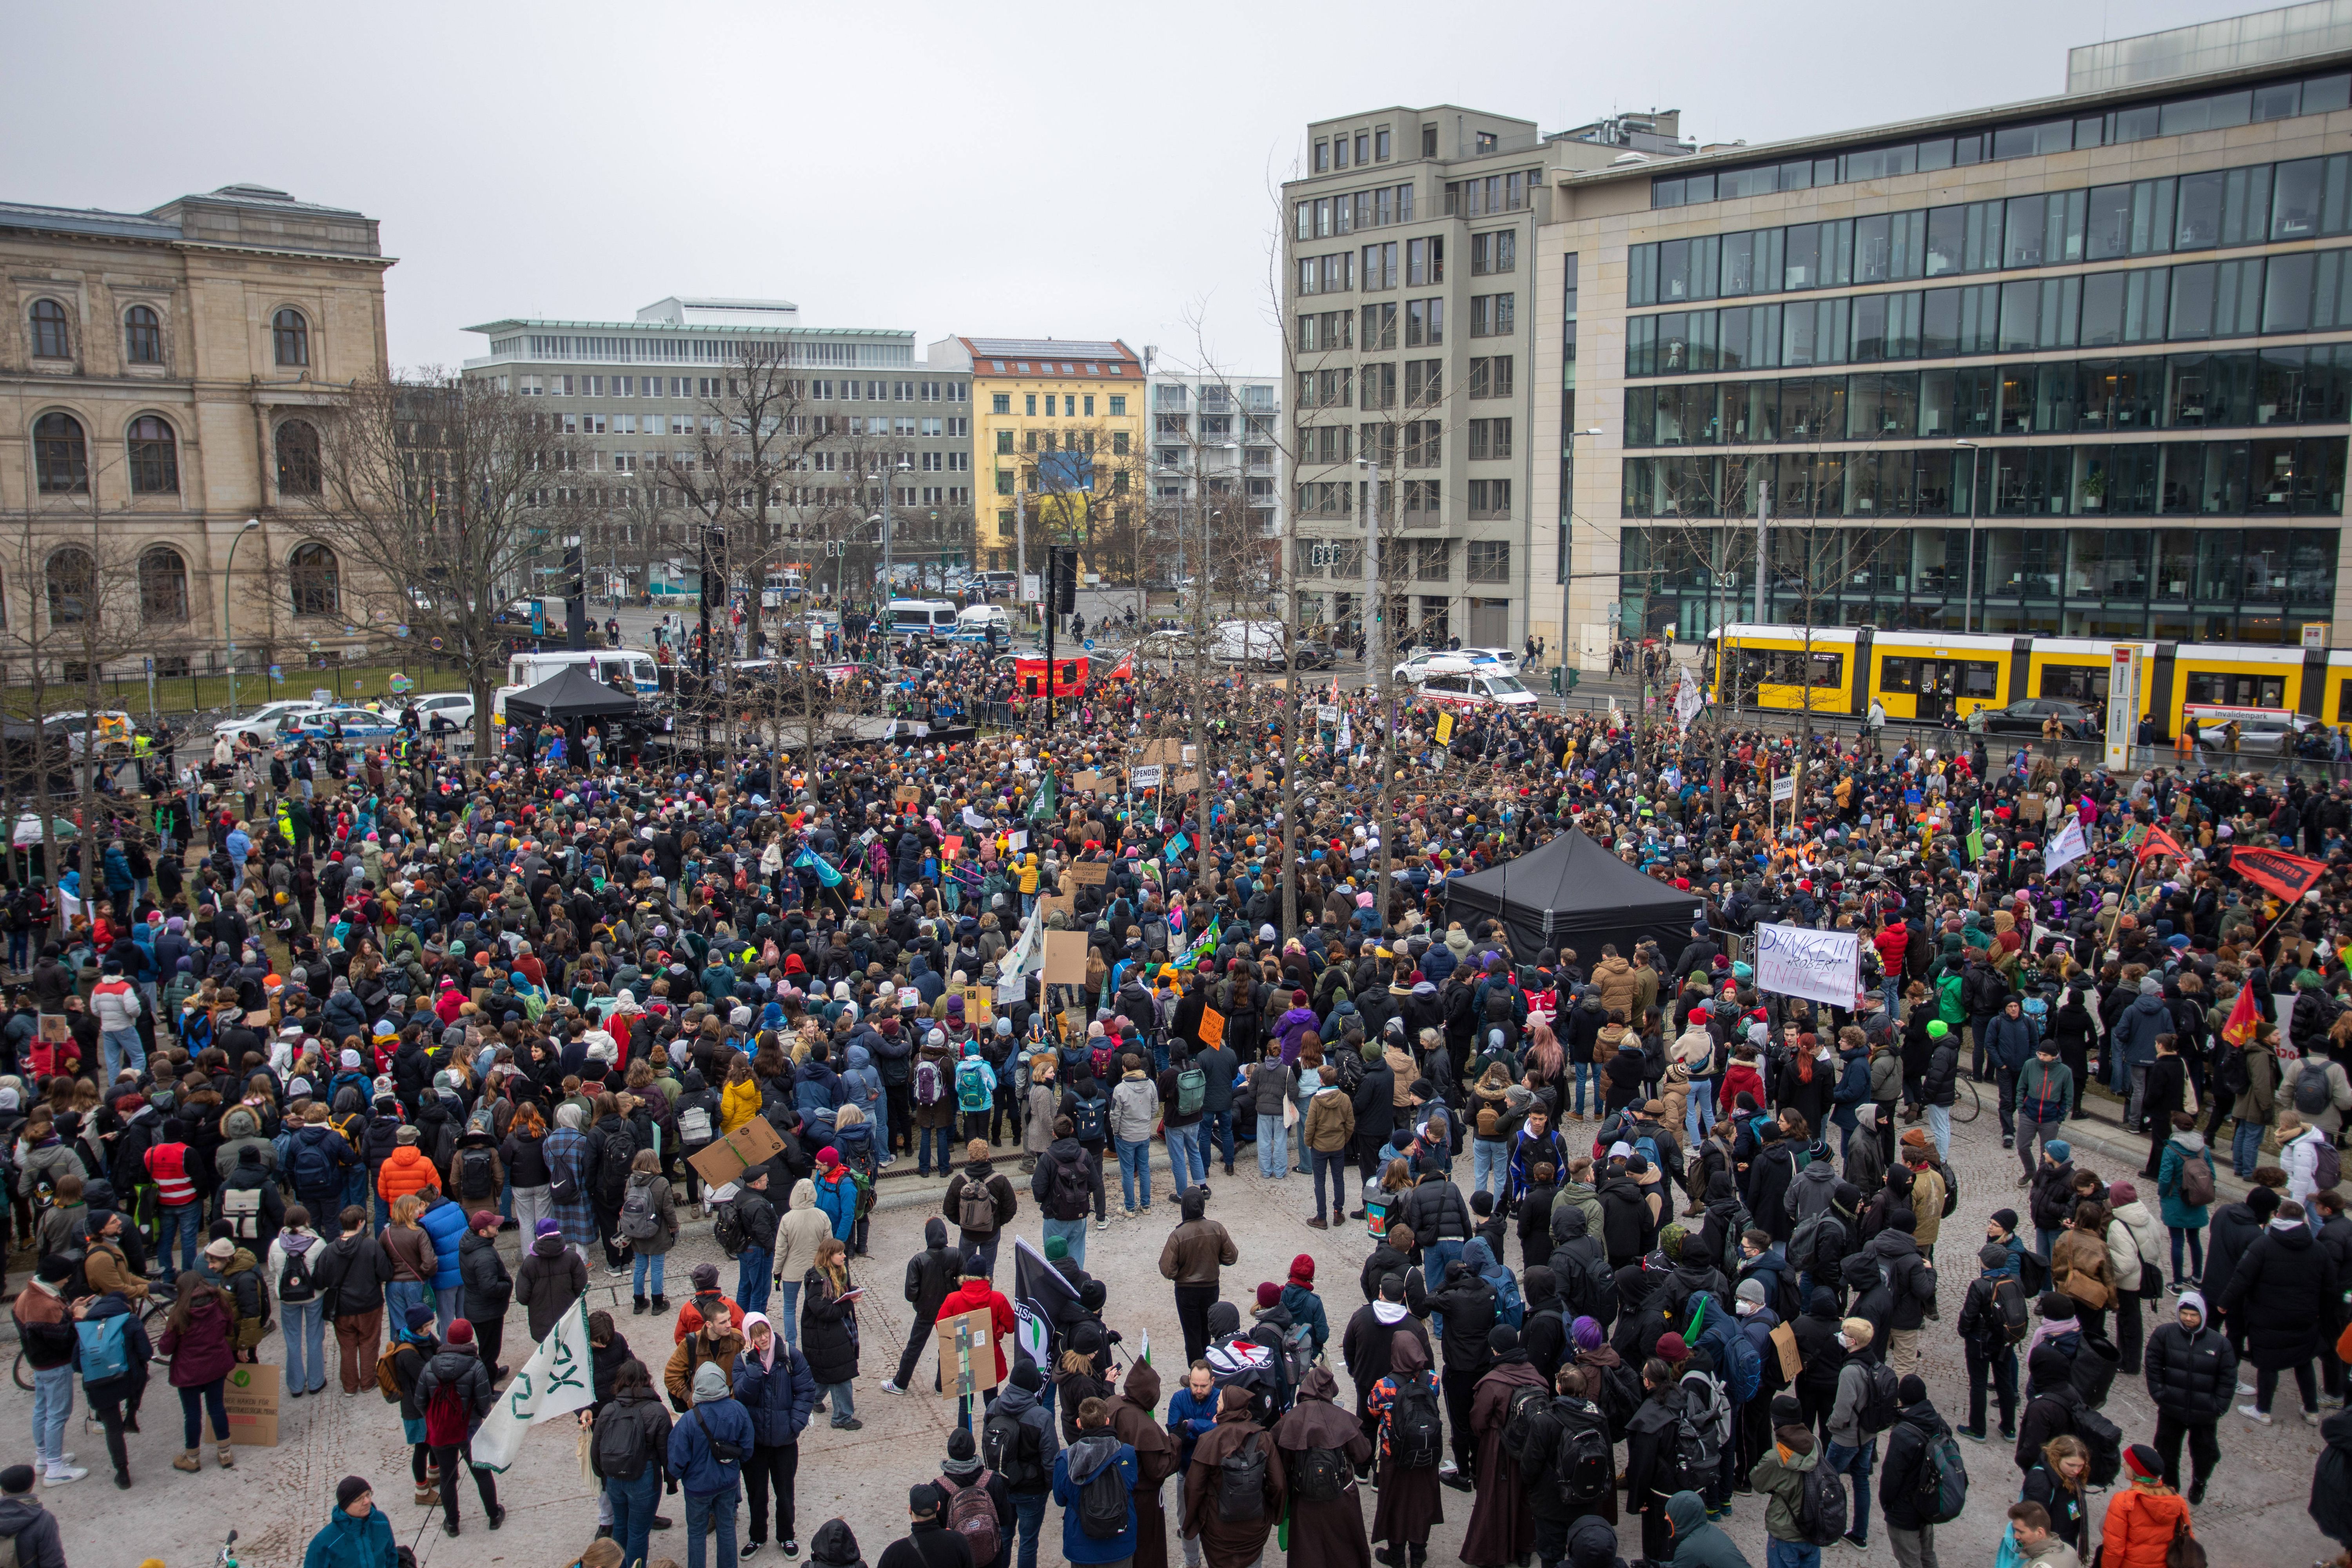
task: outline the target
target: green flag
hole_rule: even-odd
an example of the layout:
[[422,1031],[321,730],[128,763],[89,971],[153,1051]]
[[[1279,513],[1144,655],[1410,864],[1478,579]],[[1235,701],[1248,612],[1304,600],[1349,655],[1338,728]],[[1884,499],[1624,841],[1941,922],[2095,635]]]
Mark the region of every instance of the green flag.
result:
[[1026,820],[1034,824],[1050,821],[1055,813],[1056,784],[1054,770],[1048,769],[1026,815]]
[[1966,841],[1971,865],[1983,858],[1984,849],[1982,836],[1982,816],[1980,804],[1972,808],[1971,828]]

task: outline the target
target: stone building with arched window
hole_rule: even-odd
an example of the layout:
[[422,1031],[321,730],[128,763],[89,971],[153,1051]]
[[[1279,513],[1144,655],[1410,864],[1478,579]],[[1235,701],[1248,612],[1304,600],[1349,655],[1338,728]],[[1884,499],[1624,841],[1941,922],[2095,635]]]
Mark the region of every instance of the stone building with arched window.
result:
[[[64,663],[77,657],[65,644],[83,638],[105,668],[134,674],[150,655],[163,674],[222,668],[228,625],[244,669],[273,658],[359,656],[362,637],[346,633],[346,563],[310,533],[307,499],[320,489],[322,410],[341,385],[386,374],[383,255],[375,219],[255,184],[233,184],[135,214],[0,202],[0,686],[22,683],[34,651]],[[107,636],[83,637],[92,611]]]

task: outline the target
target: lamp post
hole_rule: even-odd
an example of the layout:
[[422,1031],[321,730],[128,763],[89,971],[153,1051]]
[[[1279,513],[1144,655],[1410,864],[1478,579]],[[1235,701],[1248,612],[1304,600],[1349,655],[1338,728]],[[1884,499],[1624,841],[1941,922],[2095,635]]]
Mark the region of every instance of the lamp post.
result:
[[237,715],[236,672],[236,649],[231,626],[231,576],[237,545],[246,534],[260,526],[258,518],[250,518],[243,524],[232,539],[224,570],[224,595],[223,625],[228,660],[228,696],[229,716],[233,721]]
[[1974,574],[1974,551],[1977,509],[1977,443],[1962,440],[1955,443],[1955,450],[1969,453],[1969,506],[1965,579],[1963,586],[1963,635],[1972,632]]
[[[1574,575],[1574,554],[1573,528],[1575,514],[1572,489],[1574,481],[1573,444],[1578,437],[1596,437],[1601,434],[1601,427],[1596,426],[1589,428],[1571,429],[1568,434],[1570,467],[1569,489],[1562,499],[1567,516],[1564,528],[1568,535],[1568,547],[1565,576],[1572,579]],[[1563,582],[1561,618],[1559,634],[1561,667],[1565,668],[1570,641],[1568,635],[1570,624],[1569,583]],[[1612,645],[1617,633],[1615,627],[1611,627],[1608,635]]]
[[890,605],[895,591],[892,575],[892,490],[897,471],[911,471],[911,464],[901,461],[867,474],[869,479],[882,480],[882,508],[880,515],[882,557],[881,616],[885,632],[885,669],[895,668],[895,623]]

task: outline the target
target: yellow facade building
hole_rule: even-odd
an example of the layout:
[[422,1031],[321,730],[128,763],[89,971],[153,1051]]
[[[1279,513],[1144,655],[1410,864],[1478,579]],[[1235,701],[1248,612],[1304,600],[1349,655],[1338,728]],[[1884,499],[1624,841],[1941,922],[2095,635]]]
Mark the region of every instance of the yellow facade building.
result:
[[[1119,341],[981,338],[956,336],[930,344],[926,362],[937,369],[969,371],[971,378],[975,526],[978,563],[988,569],[1040,571],[1045,542],[1126,535],[1140,522],[1148,487],[1142,476],[1148,445],[1144,365],[1135,353]],[[1093,571],[1114,563],[1097,560]]]

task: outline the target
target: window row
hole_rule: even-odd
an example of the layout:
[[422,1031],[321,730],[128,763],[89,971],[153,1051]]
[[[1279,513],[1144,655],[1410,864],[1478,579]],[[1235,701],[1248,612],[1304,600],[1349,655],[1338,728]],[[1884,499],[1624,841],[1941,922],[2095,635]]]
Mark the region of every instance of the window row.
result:
[[[36,419],[32,430],[36,486],[40,493],[54,495],[87,494],[89,489],[90,459],[89,440],[81,422],[69,414],[53,411]],[[132,495],[172,495],[179,492],[178,440],[173,425],[157,415],[142,415],[129,422],[124,434],[123,466]],[[320,448],[317,429],[305,420],[283,420],[274,430],[278,490],[287,494],[317,494],[321,485]]]
[[2021,268],[2035,268],[2352,233],[2352,155],[2338,155],[1839,220],[1636,245],[1628,251],[1628,304],[1635,306],[1875,283]]
[[2269,82],[2250,88],[2136,104],[2078,116],[2010,124],[1990,129],[1819,157],[1653,179],[1650,206],[1664,208],[2099,147],[2352,108],[2352,75],[2339,72]]
[[1535,195],[1543,184],[1543,171],[1537,169],[1521,172],[1513,172],[1447,183],[1444,189],[1444,215],[1450,216],[1473,217],[1531,209]]
[[1313,170],[1318,174],[1350,167],[1350,153],[1352,147],[1354,165],[1360,166],[1374,162],[1388,162],[1392,153],[1391,131],[1387,126],[1356,132],[1352,135],[1342,133],[1314,142]]
[[1628,386],[1624,392],[1624,446],[1634,447],[1952,437],[2173,428],[2209,429],[2352,421],[2352,344],[2278,347],[2125,359],[2071,360],[1938,370]]
[[1626,332],[1626,375],[1634,376],[2000,353],[2337,330],[2352,326],[2352,250],[2341,248],[2041,279],[1630,317]]
[[1840,516],[2095,515],[2239,516],[2267,514],[2341,516],[2347,446],[2343,437],[2235,441],[2011,447],[1956,450],[1949,447],[1837,453],[1763,454],[1742,458],[1683,456],[1629,458],[1622,462],[1621,512],[1625,517],[1713,518],[1753,515],[1759,485],[1767,485],[1774,518]]
[[[156,544],[141,552],[129,574],[102,573],[89,548],[70,543],[51,552],[43,567],[46,610],[53,628],[79,625],[94,616],[113,620],[124,610],[132,611],[140,627],[162,627],[185,624],[190,618],[189,571],[183,553],[169,545]],[[331,548],[312,540],[298,545],[287,557],[286,575],[290,610],[298,616],[332,616],[340,613],[340,565]]]
[[1295,203],[1294,237],[1300,240],[1328,237],[1359,230],[1415,221],[1414,186],[1409,183]]
[[[46,297],[32,301],[27,313],[28,342],[32,359],[70,361],[76,357],[73,319],[63,302]],[[162,364],[165,361],[163,324],[158,310],[144,305],[131,305],[121,313],[124,362],[133,364]],[[278,310],[272,318],[271,340],[274,361],[278,366],[301,367],[310,365],[310,325],[301,311],[289,308]]]

